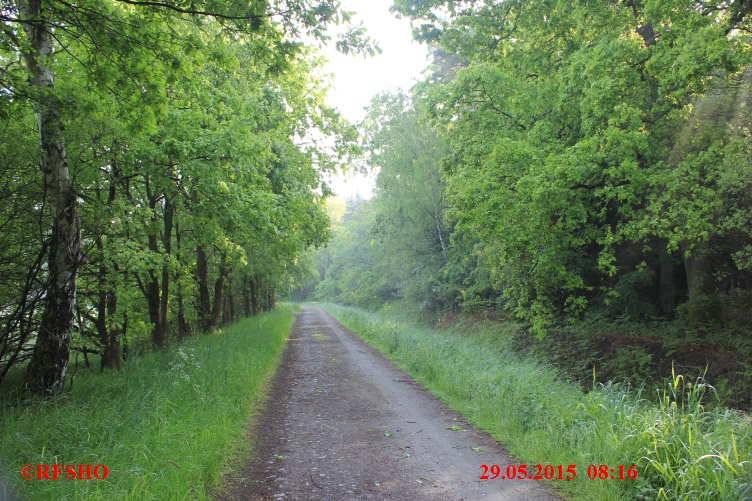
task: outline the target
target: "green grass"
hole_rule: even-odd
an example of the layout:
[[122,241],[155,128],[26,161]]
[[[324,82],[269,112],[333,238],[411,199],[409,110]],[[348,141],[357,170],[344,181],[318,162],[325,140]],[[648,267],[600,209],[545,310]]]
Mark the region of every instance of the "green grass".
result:
[[[209,498],[208,490],[215,487],[229,457],[239,452],[240,446],[247,447],[247,424],[252,411],[262,396],[263,387],[277,367],[293,322],[293,308],[285,307],[276,311],[240,321],[217,334],[196,337],[166,351],[132,358],[120,372],[79,371],[72,392],[53,399],[6,407],[0,414],[0,457],[10,471],[9,478],[24,497],[36,500],[200,500]],[[101,481],[21,481],[19,472],[23,464],[81,463],[104,464],[110,469],[108,479]]]
[[[713,389],[697,381],[688,382],[677,375],[660,395],[648,396],[617,384],[600,385],[584,394],[579,386],[565,379],[553,368],[525,358],[511,349],[512,334],[434,331],[352,308],[323,304],[324,308],[413,376],[430,391],[460,412],[472,423],[506,445],[519,461],[530,464],[577,465],[578,478],[570,482],[555,482],[567,498],[579,500],[752,500],[752,421],[749,416],[711,405]],[[590,464],[629,467],[636,464],[639,475],[636,480],[588,480],[587,469]]]

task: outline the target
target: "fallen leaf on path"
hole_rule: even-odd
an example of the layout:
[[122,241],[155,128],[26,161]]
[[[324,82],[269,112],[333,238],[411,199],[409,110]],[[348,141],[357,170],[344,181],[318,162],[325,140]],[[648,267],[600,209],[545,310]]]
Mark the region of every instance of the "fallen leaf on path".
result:
[[470,447],[471,449],[472,450],[476,452],[483,452],[483,447]]

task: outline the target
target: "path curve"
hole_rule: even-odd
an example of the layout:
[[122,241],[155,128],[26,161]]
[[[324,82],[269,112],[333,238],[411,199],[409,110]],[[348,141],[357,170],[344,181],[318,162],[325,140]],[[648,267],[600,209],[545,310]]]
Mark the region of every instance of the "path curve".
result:
[[[543,488],[540,482],[528,480],[479,481],[482,464],[518,464],[487,434],[474,430],[456,413],[437,400],[389,361],[319,308],[303,307],[297,318],[280,369],[275,377],[267,407],[256,427],[257,449],[227,499],[255,501],[269,499],[334,501],[353,500],[428,500],[559,501],[559,497]],[[471,447],[482,447],[483,452],[474,452]],[[463,432],[447,429],[460,426]]]

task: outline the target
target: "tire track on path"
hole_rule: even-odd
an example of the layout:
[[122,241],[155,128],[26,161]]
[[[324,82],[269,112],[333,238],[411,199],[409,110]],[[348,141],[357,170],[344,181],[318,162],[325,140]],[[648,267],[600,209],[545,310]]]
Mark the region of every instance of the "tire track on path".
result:
[[[482,464],[516,465],[505,450],[486,434],[474,430],[456,413],[437,400],[389,361],[319,308],[304,307],[298,316],[279,370],[275,378],[266,408],[255,429],[256,443],[255,459],[249,463],[225,500],[258,500],[271,499],[332,501],[351,500],[434,500],[553,501],[561,499],[536,481],[526,480],[479,481]],[[482,447],[482,452],[474,452],[471,447]],[[447,429],[460,426],[462,432]]]

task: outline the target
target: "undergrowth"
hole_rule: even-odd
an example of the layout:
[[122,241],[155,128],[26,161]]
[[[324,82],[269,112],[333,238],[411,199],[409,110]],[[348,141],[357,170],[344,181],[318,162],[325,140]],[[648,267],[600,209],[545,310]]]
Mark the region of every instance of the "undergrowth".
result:
[[[200,500],[208,498],[207,490],[215,486],[225,463],[241,443],[251,411],[264,383],[277,366],[293,321],[293,308],[287,307],[243,320],[215,334],[196,337],[164,351],[131,358],[120,372],[79,372],[72,391],[54,398],[30,403],[6,404],[0,412],[0,461],[10,471],[3,475],[24,498],[39,500]],[[19,471],[24,464],[105,464],[110,475],[102,481],[21,481]]]
[[[520,328],[515,331],[514,349],[534,358],[550,361],[575,380],[582,381],[586,388],[590,383],[592,371],[596,366],[598,382],[629,380],[635,386],[644,385],[653,394],[671,382],[672,367],[690,380],[702,377],[705,382],[712,384],[723,405],[747,411],[752,405],[752,339],[748,330],[724,328],[708,325],[690,327],[680,321],[623,322],[619,323],[594,318],[552,328],[546,338],[541,340],[529,335],[526,329]],[[479,328],[489,328],[485,324]]]
[[[512,350],[513,336],[434,331],[357,309],[325,304],[324,308],[349,328],[387,355],[428,389],[505,445],[522,462],[530,464],[577,465],[578,477],[573,481],[560,481],[555,484],[572,499],[605,501],[612,500],[752,500],[752,421],[748,415],[717,406],[713,388],[700,379],[688,381],[676,373],[659,395],[645,395],[643,391],[616,383],[595,384],[591,391],[584,393],[577,384],[566,380],[554,368],[529,359]],[[637,480],[590,480],[586,472],[590,464],[613,467],[637,465]]]

